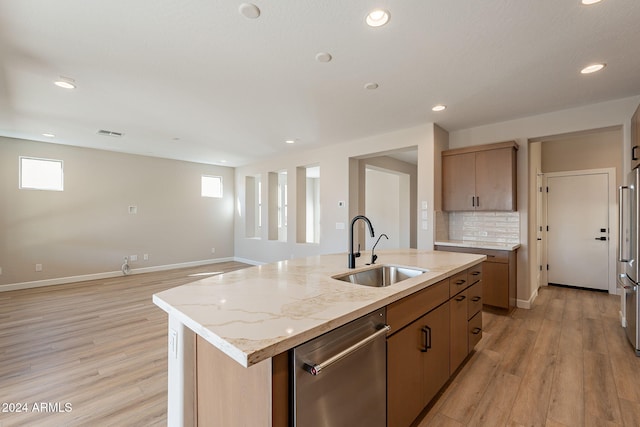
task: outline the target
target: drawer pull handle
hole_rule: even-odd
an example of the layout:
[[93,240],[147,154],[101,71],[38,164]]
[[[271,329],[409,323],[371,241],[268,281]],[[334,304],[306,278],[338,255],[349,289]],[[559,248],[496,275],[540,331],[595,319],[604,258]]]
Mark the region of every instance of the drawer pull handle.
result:
[[463,300],[467,297],[463,295],[458,297],[455,300],[459,302],[463,301]]
[[481,300],[481,297],[479,296],[474,296],[476,297],[472,297],[471,299],[473,302],[477,302]]
[[465,283],[467,281],[463,279],[460,279],[462,280],[458,280],[458,281],[454,283],[457,285],[461,285]]
[[421,350],[421,352],[427,352],[430,348],[431,350],[431,329],[429,326],[425,325],[425,326],[421,328],[421,330],[424,336],[424,342],[425,342],[424,346]]
[[478,271],[475,271],[471,272],[471,274],[472,276],[476,276],[482,274]]
[[471,334],[478,335],[482,330],[482,329],[478,327],[475,327],[471,332],[473,333]]

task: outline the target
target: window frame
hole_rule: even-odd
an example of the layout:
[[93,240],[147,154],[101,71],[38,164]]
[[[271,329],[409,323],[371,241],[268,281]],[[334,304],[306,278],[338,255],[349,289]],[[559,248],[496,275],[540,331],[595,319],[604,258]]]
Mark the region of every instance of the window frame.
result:
[[[59,159],[42,158],[38,157],[28,156],[19,156],[19,165],[18,188],[21,190],[51,191],[64,192],[64,161]],[[53,187],[48,187],[28,186],[23,184],[23,160],[29,160],[43,162],[50,162],[59,164],[60,166],[59,186]]]
[[[213,175],[201,174],[201,197],[206,198],[223,198],[224,194],[223,179],[223,177],[218,175]],[[205,178],[210,178],[219,179],[220,185],[219,187],[220,189],[219,195],[208,195],[204,194],[204,189],[205,187],[204,182]]]

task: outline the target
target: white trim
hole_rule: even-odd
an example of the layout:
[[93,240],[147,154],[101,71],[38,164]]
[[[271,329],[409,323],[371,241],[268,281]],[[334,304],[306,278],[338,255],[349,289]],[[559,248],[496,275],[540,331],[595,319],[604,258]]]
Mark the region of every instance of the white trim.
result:
[[[122,270],[67,277],[56,278],[27,282],[22,282],[10,284],[0,285],[0,292],[41,287],[64,284],[123,276]],[[180,268],[195,267],[232,261],[245,262],[231,257],[223,258],[203,260],[141,268],[134,268],[130,270],[129,274],[138,274],[176,269]]]
[[527,309],[531,309],[533,305],[533,301],[534,302],[538,295],[538,289],[536,289],[532,294],[528,300],[524,300],[518,299],[516,301],[516,306],[519,308]]

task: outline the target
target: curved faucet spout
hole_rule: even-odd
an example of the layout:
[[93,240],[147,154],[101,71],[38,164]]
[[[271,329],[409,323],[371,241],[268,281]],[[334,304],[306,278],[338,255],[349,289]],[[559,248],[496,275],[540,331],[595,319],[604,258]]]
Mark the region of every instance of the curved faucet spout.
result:
[[384,233],[382,233],[378,238],[372,248],[371,253],[371,261],[369,265],[371,265],[375,264],[376,259],[377,261],[378,256],[374,254],[375,249],[379,242],[382,237],[385,237],[388,241],[389,237]]
[[360,252],[354,253],[353,240],[354,231],[355,223],[359,220],[365,221],[368,226],[370,233],[371,237],[375,237],[374,230],[372,225],[370,221],[366,216],[362,215],[357,215],[352,219],[351,224],[349,239],[350,250],[349,255],[348,264],[348,268],[355,268],[355,258],[360,256]]

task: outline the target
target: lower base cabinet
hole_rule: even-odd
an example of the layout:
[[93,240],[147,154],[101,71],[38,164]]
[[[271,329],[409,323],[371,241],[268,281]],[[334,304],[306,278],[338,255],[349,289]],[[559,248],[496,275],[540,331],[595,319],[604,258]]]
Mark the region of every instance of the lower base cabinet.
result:
[[450,338],[449,303],[448,301],[410,324],[387,339],[387,418],[387,426],[409,426],[449,378],[449,342]]

